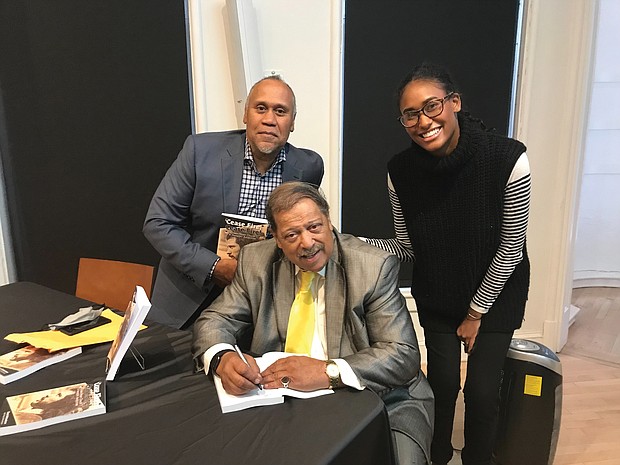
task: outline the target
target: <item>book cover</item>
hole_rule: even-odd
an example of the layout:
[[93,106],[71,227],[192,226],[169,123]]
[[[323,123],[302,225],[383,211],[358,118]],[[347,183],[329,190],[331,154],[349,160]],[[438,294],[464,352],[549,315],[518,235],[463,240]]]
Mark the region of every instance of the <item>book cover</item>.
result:
[[119,329],[113,341],[107,356],[106,380],[110,381],[114,379],[122,360],[134,339],[151,307],[151,304],[144,289],[140,286],[137,286],[133,297],[129,304]]
[[[308,392],[295,390],[290,388],[268,389],[260,389],[258,388],[243,395],[237,396],[227,393],[223,387],[221,380],[218,375],[214,375],[214,381],[222,413],[228,413],[242,410],[253,407],[280,404],[284,402],[284,396],[288,396],[298,398],[309,398],[316,397],[333,393],[334,391],[330,389],[324,389]],[[265,369],[277,360],[284,357],[293,356],[297,356],[295,354],[280,352],[269,352],[255,359],[261,371]]]
[[80,347],[52,352],[46,349],[39,348],[29,345],[0,356],[0,384],[7,384],[12,382],[50,365],[66,360],[81,353],[83,349]]
[[242,247],[250,243],[266,239],[268,228],[268,224],[266,219],[226,213],[222,213],[223,222],[223,226],[220,230],[218,242],[217,255],[224,259],[237,259],[239,253]]
[[105,399],[105,384],[101,381],[91,383],[81,383],[63,386],[50,389],[7,397],[3,402],[0,419],[0,436],[28,431],[51,425],[86,417],[102,414],[106,412]]

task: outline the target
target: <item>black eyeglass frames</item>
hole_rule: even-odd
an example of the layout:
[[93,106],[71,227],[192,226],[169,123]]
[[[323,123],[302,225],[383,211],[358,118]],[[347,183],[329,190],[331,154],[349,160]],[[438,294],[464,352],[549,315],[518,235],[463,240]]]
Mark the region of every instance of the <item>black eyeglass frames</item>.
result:
[[420,114],[422,113],[428,117],[431,118],[439,116],[443,112],[445,100],[446,101],[455,94],[455,92],[451,92],[445,96],[446,97],[430,100],[419,110],[406,110],[398,119],[402,126],[408,128],[416,126],[419,122]]

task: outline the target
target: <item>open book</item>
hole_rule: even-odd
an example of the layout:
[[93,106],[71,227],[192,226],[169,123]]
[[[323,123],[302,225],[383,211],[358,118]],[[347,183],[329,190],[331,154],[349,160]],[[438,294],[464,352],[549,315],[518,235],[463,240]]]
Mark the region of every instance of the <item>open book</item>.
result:
[[223,222],[223,226],[220,230],[217,251],[218,256],[224,259],[237,259],[241,248],[250,243],[266,239],[267,235],[268,225],[267,220],[260,218],[246,216],[226,213],[222,213]]
[[101,381],[91,383],[81,383],[12,396],[4,399],[0,413],[0,436],[36,429],[55,424],[80,418],[102,414],[106,412],[104,383]]
[[80,347],[52,352],[46,349],[39,348],[29,345],[0,356],[0,384],[7,384],[24,377],[47,366],[60,362],[79,354],[83,351]]
[[[228,394],[224,389],[220,377],[214,374],[214,380],[222,412],[227,413],[238,411],[252,407],[279,404],[284,402],[284,396],[289,396],[299,398],[311,398],[333,393],[334,391],[330,389],[325,389],[308,392],[300,391],[289,388],[269,389],[256,389],[240,396]],[[260,357],[255,359],[261,371],[262,371],[279,359],[285,357],[297,355],[283,352],[269,352]]]
[[141,286],[137,286],[133,297],[129,304],[118,332],[112,344],[107,356],[107,370],[106,380],[113,380],[117,372],[123,358],[129,348],[142,324],[151,307],[151,304],[144,289]]

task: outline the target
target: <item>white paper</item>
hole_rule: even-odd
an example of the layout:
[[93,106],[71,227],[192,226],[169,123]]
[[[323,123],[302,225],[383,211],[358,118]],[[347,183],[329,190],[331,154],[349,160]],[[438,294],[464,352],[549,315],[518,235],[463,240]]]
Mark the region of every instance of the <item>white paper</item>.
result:
[[[316,397],[333,393],[334,391],[330,389],[324,389],[306,392],[289,388],[267,389],[256,389],[240,396],[236,396],[228,393],[224,390],[220,377],[215,375],[214,380],[221,408],[223,413],[228,413],[241,410],[252,407],[278,404],[284,402],[284,396],[288,396],[303,399]],[[294,354],[279,352],[269,352],[255,359],[261,371],[262,371],[279,359],[290,356],[297,356]]]

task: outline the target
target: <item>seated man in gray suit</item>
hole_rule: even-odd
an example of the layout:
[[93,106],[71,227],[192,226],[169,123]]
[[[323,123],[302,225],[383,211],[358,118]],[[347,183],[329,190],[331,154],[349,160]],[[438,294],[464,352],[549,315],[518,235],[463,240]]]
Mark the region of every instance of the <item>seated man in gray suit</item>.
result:
[[[267,389],[285,386],[304,391],[331,388],[371,389],[381,396],[386,405],[400,464],[427,464],[432,433],[433,397],[430,387],[420,367],[420,355],[415,332],[404,298],[398,288],[399,261],[395,256],[367,244],[352,236],[338,233],[330,222],[328,204],[315,187],[303,182],[288,182],[275,189],[269,199],[266,213],[275,238],[247,245],[241,251],[235,277],[220,297],[203,312],[194,325],[193,354],[198,367],[219,375],[227,392],[238,395],[254,389],[260,383]],[[273,350],[306,354],[280,359],[261,373],[251,355],[246,355],[249,366],[232,350],[236,343],[253,353],[262,354]]]
[[246,129],[189,136],[176,160],[168,170],[155,193],[147,213],[143,229],[145,236],[162,257],[151,299],[153,305],[149,314],[150,319],[177,328],[188,328],[204,308],[215,299],[231,280],[237,265],[237,260],[221,259],[216,254],[219,229],[222,225],[222,212],[265,218],[265,202],[273,189],[283,182],[293,180],[307,181],[319,185],[324,172],[323,161],[318,154],[310,150],[297,148],[286,142],[294,127],[296,108],[295,97],[290,87],[277,76],[261,79],[251,89],[246,102],[244,117]]

